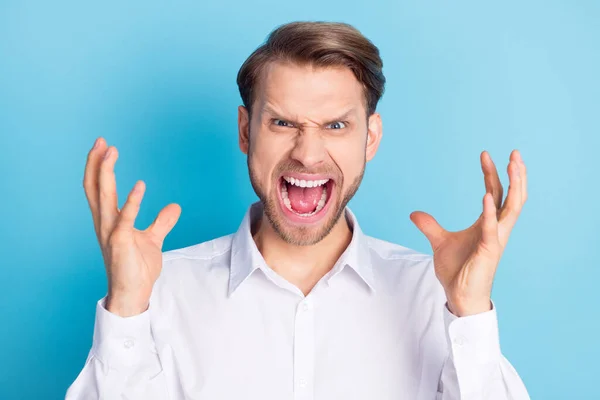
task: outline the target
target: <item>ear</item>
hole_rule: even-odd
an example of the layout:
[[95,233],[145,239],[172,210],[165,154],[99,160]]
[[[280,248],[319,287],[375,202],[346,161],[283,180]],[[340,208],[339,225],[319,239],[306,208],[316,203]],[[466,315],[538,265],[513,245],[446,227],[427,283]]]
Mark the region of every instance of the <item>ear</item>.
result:
[[370,161],[375,155],[379,146],[382,136],[382,125],[381,118],[380,114],[375,112],[368,119],[368,127],[366,149],[366,160]]
[[248,111],[246,107],[240,105],[238,108],[238,137],[240,150],[245,154],[248,154],[249,146],[249,128],[250,120]]

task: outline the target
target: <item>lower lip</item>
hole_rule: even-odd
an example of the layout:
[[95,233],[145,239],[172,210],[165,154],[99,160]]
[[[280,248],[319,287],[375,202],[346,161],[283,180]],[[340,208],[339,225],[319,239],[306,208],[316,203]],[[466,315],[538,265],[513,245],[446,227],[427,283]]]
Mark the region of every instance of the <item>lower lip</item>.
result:
[[323,208],[318,212],[313,215],[309,216],[301,216],[290,210],[285,205],[281,196],[281,185],[285,185],[284,180],[280,178],[278,189],[278,193],[279,203],[281,208],[288,219],[294,223],[307,225],[316,223],[320,221],[326,214],[328,210],[330,205],[334,199],[334,190],[335,183],[331,180],[325,184],[328,194],[327,201]]

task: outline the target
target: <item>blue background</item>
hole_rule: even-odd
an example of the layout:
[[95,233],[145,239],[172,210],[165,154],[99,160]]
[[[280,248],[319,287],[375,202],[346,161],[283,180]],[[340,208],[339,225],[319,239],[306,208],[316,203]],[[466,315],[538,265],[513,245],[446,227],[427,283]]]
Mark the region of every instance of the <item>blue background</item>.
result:
[[462,230],[479,216],[484,188],[478,155],[486,148],[497,164],[506,190],[508,183],[506,167],[511,149],[520,149],[529,171],[529,199],[513,232],[498,271],[493,294],[499,313],[502,348],[535,399],[598,399],[599,319],[597,295],[600,265],[598,165],[600,92],[600,3],[596,1],[451,1],[237,1],[209,2],[40,2],[0,1],[0,170],[2,174],[0,244],[0,399],[60,399],[82,367],[91,344],[95,302],[106,293],[105,271],[82,186],[85,157],[95,138],[102,135],[121,152],[116,167],[120,206],[136,180],[143,179],[148,187],[136,227],[145,228],[164,205],[175,201],[183,207],[181,219],[166,241],[165,250],[183,247],[234,231],[255,196],[248,181],[245,159],[237,147],[236,108],[240,101],[234,78],[242,62],[275,26],[293,20],[332,20],[352,23],[380,47],[388,84],[379,108],[384,120],[384,137],[378,156],[368,165],[363,185],[351,203],[366,233],[429,253],[429,244],[407,217],[414,210],[430,211],[448,230]]

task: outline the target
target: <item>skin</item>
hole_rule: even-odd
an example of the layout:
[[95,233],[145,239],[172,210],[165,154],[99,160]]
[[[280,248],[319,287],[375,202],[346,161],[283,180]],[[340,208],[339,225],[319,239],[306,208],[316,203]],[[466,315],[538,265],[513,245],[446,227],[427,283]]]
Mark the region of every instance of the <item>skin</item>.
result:
[[[277,62],[265,68],[257,88],[251,115],[244,106],[238,108],[239,147],[248,157],[248,167],[252,185],[265,207],[265,213],[253,230],[253,237],[267,264],[306,295],[332,267],[348,245],[352,234],[346,220],[342,218],[344,206],[360,185],[366,162],[375,156],[382,137],[381,117],[377,112],[367,117],[364,90],[349,69],[339,67],[318,68]],[[103,138],[98,138],[89,153],[84,176],[84,186],[107,271],[108,283],[107,310],[123,317],[137,315],[147,309],[151,292],[162,265],[162,247],[165,237],[174,227],[181,213],[181,207],[173,203],[162,209],[152,224],[144,230],[135,229],[134,224],[145,190],[144,181],[138,181],[126,200],[122,210],[118,209],[114,166],[119,154],[114,146],[108,146]],[[486,151],[481,153],[481,163],[486,188],[481,215],[468,229],[455,232],[446,231],[430,214],[419,211],[410,214],[410,219],[427,238],[432,247],[436,275],[444,288],[450,311],[460,317],[491,310],[491,292],[494,275],[509,237],[527,197],[527,179],[525,165],[518,151],[511,152],[507,169],[510,181],[507,198],[502,204],[503,190],[495,165]],[[336,182],[331,207],[319,222],[310,226],[292,222],[283,213],[277,199],[278,178],[283,171],[289,171],[311,173],[328,172]]]
[[507,196],[503,204],[503,189],[495,166],[488,152],[483,151],[480,156],[486,191],[483,197],[483,211],[475,222],[468,228],[455,232],[450,232],[441,227],[434,217],[421,211],[411,213],[410,218],[417,227],[428,239],[432,248],[436,275],[444,287],[450,312],[458,316],[468,316],[491,310],[491,291],[496,270],[513,228],[527,199],[527,174],[526,167],[518,150],[513,150],[510,155],[507,171],[509,176],[509,187]]
[[[269,266],[307,294],[321,277],[330,270],[350,242],[352,234],[342,214],[346,204],[357,190],[363,175],[366,162],[374,157],[382,136],[381,116],[376,112],[367,118],[364,89],[348,68],[319,68],[276,62],[264,69],[252,108],[252,119],[244,106],[238,107],[239,147],[248,157],[249,174],[255,191],[265,206],[265,213],[253,236],[257,246]],[[308,227],[293,223],[285,217],[278,199],[279,179],[283,171],[301,172],[310,174],[331,173],[335,182],[334,207],[330,207],[320,224]]]
[[144,230],[134,229],[134,223],[138,213],[145,190],[145,183],[138,180],[128,196],[123,208],[119,211],[114,166],[118,156],[118,150],[113,146],[107,146],[106,141],[101,137],[96,140],[94,147],[89,152],[86,164],[83,184],[92,215],[97,238],[102,252],[108,280],[108,293],[105,306],[107,310],[123,317],[139,314],[147,309],[152,288],[162,269],[162,246],[165,238],[175,225],[181,213],[181,207],[176,204],[170,204],[163,208],[150,226]]

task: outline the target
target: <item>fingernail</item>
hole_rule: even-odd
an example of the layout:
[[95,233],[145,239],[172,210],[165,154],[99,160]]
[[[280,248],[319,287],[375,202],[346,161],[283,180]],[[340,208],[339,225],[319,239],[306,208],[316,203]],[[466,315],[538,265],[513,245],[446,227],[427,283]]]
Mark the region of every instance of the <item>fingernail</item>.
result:
[[99,144],[99,140],[100,141],[98,137],[94,143],[93,147],[94,149],[98,148]]
[[110,155],[112,149],[110,148],[108,149],[107,150],[104,155],[104,159],[107,159]]
[[521,177],[520,176],[520,168],[518,163],[515,163],[515,165],[517,176]]

